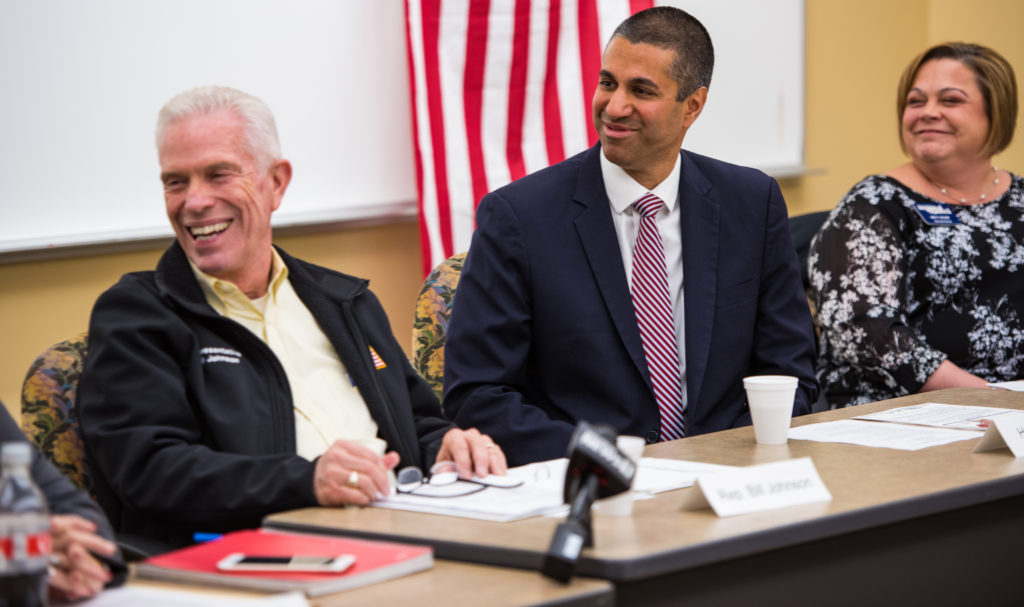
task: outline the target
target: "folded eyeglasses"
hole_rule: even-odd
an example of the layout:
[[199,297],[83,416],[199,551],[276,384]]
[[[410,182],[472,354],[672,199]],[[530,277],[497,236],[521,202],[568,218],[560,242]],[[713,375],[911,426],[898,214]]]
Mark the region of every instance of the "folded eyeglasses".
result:
[[413,466],[405,467],[398,471],[396,487],[398,492],[425,497],[457,497],[477,493],[489,487],[504,489],[516,488],[522,485],[524,481],[504,476],[489,475],[483,478],[459,478],[455,462],[450,460],[436,462],[425,477],[418,467]]

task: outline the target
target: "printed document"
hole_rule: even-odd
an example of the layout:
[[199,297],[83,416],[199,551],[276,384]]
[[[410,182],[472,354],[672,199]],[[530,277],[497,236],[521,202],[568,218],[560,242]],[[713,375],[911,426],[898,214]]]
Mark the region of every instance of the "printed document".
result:
[[[407,493],[399,493],[371,503],[376,507],[423,512],[502,522],[517,520],[539,515],[559,514],[566,509],[563,499],[564,478],[569,461],[566,457],[512,468],[507,472],[510,478],[523,481],[521,485],[510,488],[491,486],[475,493],[453,497],[432,497]],[[688,461],[646,457],[641,459],[633,487],[635,499],[643,499],[652,494],[692,486],[698,474],[714,474],[734,467]]]
[[122,607],[126,605],[145,605],[149,607],[209,607],[213,605],[220,607],[309,607],[305,595],[300,592],[290,592],[281,594],[244,597],[237,597],[219,592],[215,593],[199,590],[176,590],[161,586],[131,585],[123,587],[105,590],[95,597],[84,602],[73,604],[79,607]]
[[1018,380],[1014,381],[998,382],[987,384],[991,387],[1004,389],[1014,391],[1024,391],[1024,380]]
[[866,415],[858,416],[852,419],[888,422],[969,430],[982,431],[988,427],[990,418],[1018,411],[1013,409],[930,403],[923,404],[901,407]]
[[884,424],[856,419],[843,420],[813,424],[792,428],[789,432],[789,439],[808,440],[823,442],[835,442],[912,451],[959,441],[980,438],[980,432],[902,424]]

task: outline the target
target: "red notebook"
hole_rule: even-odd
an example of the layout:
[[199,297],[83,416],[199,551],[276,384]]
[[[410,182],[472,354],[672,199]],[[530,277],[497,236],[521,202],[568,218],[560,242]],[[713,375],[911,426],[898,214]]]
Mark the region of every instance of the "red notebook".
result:
[[[149,558],[134,566],[139,577],[268,591],[302,590],[309,597],[350,589],[431,568],[433,564],[433,552],[431,547],[332,536],[301,534],[258,529],[231,532],[218,539]],[[217,563],[231,553],[271,556],[353,554],[356,562],[344,572],[334,573],[227,571],[218,570]]]

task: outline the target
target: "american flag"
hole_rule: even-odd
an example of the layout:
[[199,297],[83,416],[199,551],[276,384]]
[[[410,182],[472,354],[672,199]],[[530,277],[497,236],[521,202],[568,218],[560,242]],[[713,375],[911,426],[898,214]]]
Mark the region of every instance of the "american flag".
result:
[[387,367],[386,363],[382,360],[376,351],[372,346],[369,346],[369,351],[375,370],[381,370]]
[[424,275],[447,257],[468,249],[474,226],[475,206],[487,192],[534,171],[560,161],[592,145],[597,138],[590,120],[590,101],[597,79],[602,48],[616,26],[632,13],[654,6],[654,0],[406,0],[407,34]]

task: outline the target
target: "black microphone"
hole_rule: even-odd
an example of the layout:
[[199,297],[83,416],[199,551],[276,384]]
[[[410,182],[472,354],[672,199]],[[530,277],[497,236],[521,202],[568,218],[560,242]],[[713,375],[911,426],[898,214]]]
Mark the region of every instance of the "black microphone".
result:
[[564,482],[564,502],[570,505],[570,511],[566,521],[558,525],[544,560],[541,571],[545,575],[562,582],[568,582],[574,571],[581,549],[593,545],[593,535],[591,521],[591,507],[595,499],[613,496],[628,490],[636,473],[636,464],[615,446],[616,433],[611,427],[580,422],[570,440],[568,452],[569,461]]

